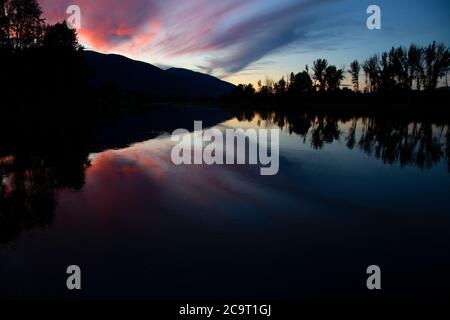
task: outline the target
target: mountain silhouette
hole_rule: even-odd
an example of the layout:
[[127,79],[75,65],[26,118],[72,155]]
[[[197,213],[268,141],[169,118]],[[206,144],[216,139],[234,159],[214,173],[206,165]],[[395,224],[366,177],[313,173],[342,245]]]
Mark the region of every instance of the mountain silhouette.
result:
[[167,72],[181,81],[183,88],[185,91],[187,96],[206,96],[213,97],[220,96],[224,94],[229,93],[234,90],[235,86],[229,83],[207,74],[192,71],[187,69],[177,68],[171,68],[165,71]]
[[232,84],[209,75],[185,69],[173,68],[166,70],[161,69],[153,65],[144,62],[133,60],[123,56],[114,54],[103,54],[92,51],[85,51],[84,55],[88,64],[93,72],[92,77],[92,85],[96,87],[112,86],[120,92],[125,94],[132,93],[142,93],[157,97],[217,97],[229,93],[236,87]]

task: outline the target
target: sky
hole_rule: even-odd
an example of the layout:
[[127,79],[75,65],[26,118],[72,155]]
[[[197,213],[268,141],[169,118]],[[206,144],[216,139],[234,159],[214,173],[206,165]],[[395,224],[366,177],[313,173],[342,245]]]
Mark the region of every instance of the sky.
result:
[[[435,40],[450,45],[450,1],[446,0],[289,0],[74,0],[39,0],[48,23],[54,23],[68,18],[66,11],[70,5],[78,5],[81,10],[81,25],[78,31],[80,42],[88,49],[106,53],[115,53],[156,65],[162,68],[180,67],[211,74],[233,83],[255,83],[260,79],[271,78],[278,79],[292,72],[298,72],[318,58],[324,58],[339,67],[347,67],[355,59],[361,61],[371,55],[398,45],[409,46],[412,42],[422,46]],[[369,16],[366,12],[369,5],[378,5],[381,10],[381,30],[369,30],[365,23]]]

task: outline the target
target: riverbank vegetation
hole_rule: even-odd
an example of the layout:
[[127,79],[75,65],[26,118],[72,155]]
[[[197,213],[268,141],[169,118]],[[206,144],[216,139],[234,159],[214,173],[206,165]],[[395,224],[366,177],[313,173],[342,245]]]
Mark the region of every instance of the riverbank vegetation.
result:
[[[450,64],[450,50],[442,43],[433,42],[423,48],[413,44],[408,48],[402,47],[394,47],[388,51],[373,55],[362,62],[355,60],[351,62],[348,69],[344,67],[339,68],[324,59],[318,59],[314,61],[312,67],[306,66],[303,71],[296,74],[292,72],[288,77],[282,77],[278,82],[268,78],[264,81],[259,81],[256,87],[251,84],[241,84],[224,100],[235,102],[260,103],[320,104],[342,104],[346,103],[359,104],[375,103],[392,104],[427,104],[448,101],[448,82],[447,77]],[[347,75],[351,82],[351,86],[342,84]]]

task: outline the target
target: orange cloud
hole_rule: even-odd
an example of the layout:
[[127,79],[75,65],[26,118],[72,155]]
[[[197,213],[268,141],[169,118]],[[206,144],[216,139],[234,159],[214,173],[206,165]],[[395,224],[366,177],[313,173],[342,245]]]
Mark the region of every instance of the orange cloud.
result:
[[[160,25],[157,21],[159,10],[158,1],[152,1],[130,0],[125,1],[111,0],[78,0],[76,4],[81,8],[81,24],[82,28],[78,31],[81,41],[97,50],[108,51],[127,44],[130,46],[140,44],[142,45],[144,40],[149,41],[155,37],[155,28]],[[62,0],[58,1],[50,0],[39,0],[43,9],[45,17],[50,24],[67,18],[66,10],[69,5],[74,4],[72,0]]]

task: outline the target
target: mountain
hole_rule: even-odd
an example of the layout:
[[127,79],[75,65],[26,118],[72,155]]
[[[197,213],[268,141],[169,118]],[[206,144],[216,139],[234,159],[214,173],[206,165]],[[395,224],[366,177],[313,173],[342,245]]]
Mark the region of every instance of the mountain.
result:
[[85,51],[84,56],[93,73],[92,78],[92,84],[96,87],[113,84],[118,90],[124,93],[143,93],[158,97],[216,97],[228,93],[234,89],[234,85],[209,75],[185,69],[173,68],[167,70],[163,70],[153,65],[144,62],[133,60],[123,56],[114,54],[103,54],[92,51]]
[[210,75],[192,71],[187,69],[177,68],[171,68],[165,71],[172,75],[178,79],[183,83],[183,87],[188,96],[213,96],[211,97],[219,96],[232,91],[235,86]]

